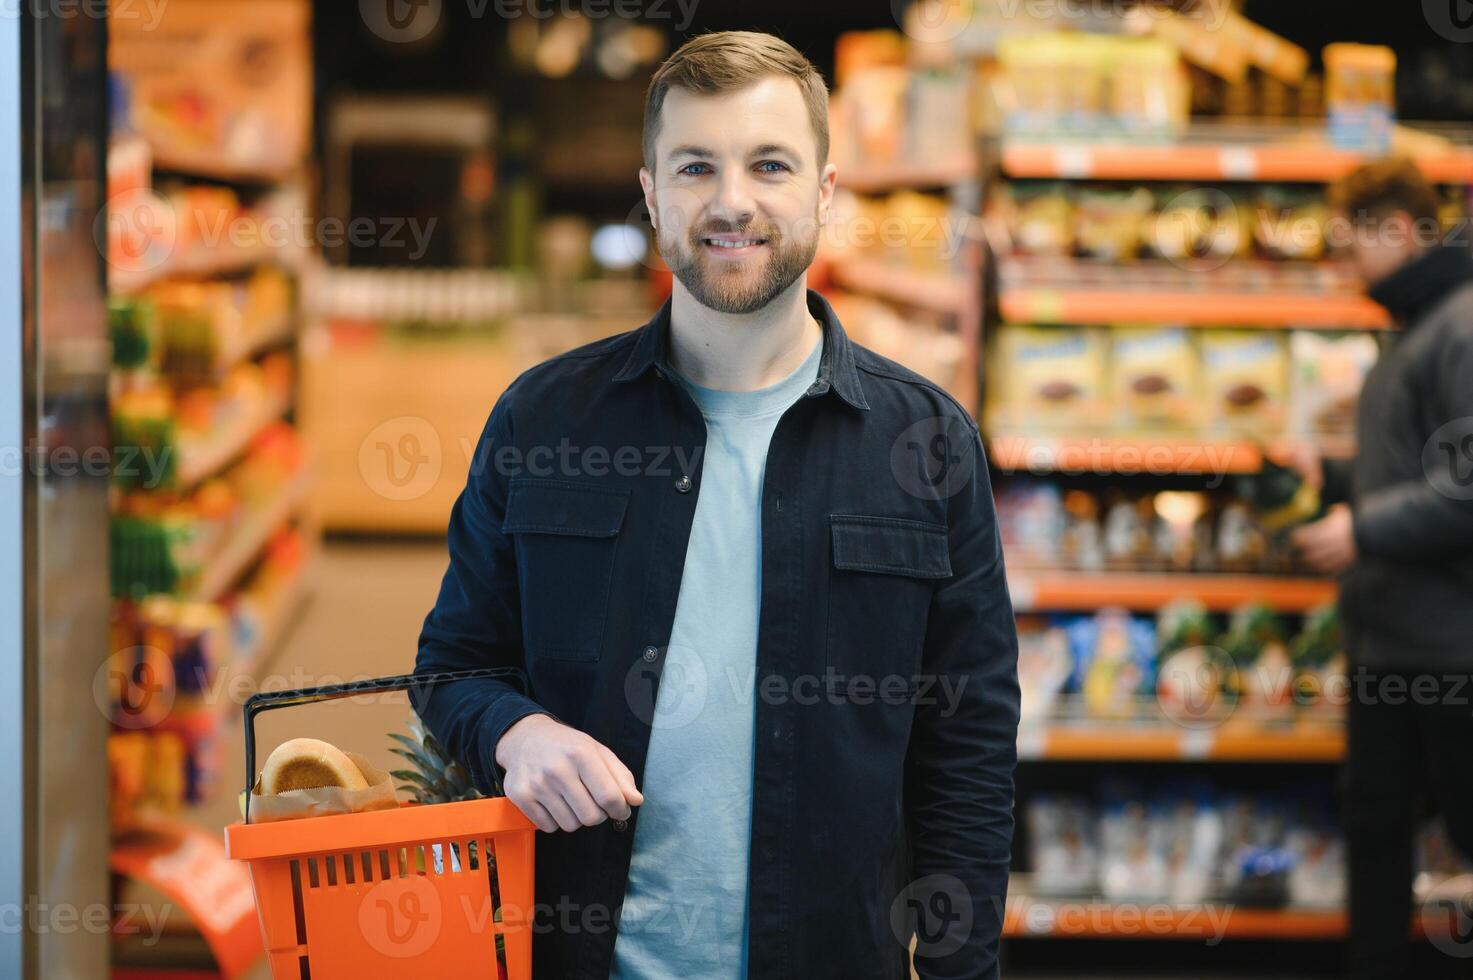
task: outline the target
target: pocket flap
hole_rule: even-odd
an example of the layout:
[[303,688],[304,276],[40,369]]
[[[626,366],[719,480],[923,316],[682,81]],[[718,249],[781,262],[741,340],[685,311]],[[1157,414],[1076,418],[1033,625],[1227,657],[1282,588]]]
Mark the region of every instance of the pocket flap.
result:
[[560,480],[527,478],[513,478],[510,482],[505,516],[502,528],[503,533],[538,533],[593,537],[614,537],[619,531],[630,494],[629,490]]
[[919,578],[938,579],[951,577],[947,528],[943,525],[908,519],[832,514],[830,518],[834,568],[850,570],[901,575]]

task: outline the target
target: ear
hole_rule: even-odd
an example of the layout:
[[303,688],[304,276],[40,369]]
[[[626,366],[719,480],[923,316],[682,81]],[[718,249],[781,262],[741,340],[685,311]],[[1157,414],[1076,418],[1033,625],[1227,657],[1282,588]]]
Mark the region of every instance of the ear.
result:
[[656,227],[656,217],[657,213],[654,180],[647,168],[642,167],[639,171],[639,178],[643,193],[644,199],[650,218],[652,228]]
[[825,226],[828,220],[833,197],[836,186],[837,166],[831,162],[825,165],[820,178],[819,185],[818,217],[820,226]]

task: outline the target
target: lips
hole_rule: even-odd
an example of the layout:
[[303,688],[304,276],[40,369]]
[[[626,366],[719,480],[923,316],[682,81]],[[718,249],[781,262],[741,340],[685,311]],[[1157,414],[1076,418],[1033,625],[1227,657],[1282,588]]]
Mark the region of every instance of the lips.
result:
[[727,248],[734,249],[743,248],[766,244],[766,240],[758,238],[738,239],[707,238],[702,240],[706,245],[718,248]]

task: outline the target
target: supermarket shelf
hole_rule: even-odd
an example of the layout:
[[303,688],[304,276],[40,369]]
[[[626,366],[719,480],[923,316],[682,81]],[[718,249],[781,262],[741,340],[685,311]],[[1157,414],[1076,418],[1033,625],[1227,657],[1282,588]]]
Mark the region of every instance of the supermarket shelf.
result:
[[251,358],[264,351],[282,344],[294,335],[296,322],[289,311],[271,323],[254,331],[253,335],[221,350],[217,358],[214,370],[217,376],[222,376],[233,366]]
[[1019,759],[1042,761],[1184,761],[1334,763],[1344,758],[1345,736],[1342,724],[1322,720],[1298,721],[1275,727],[1249,719],[1240,723],[1230,718],[1217,728],[1182,728],[1165,721],[1144,727],[1103,722],[1063,723],[1031,723],[1025,720],[1018,733]]
[[239,418],[228,429],[204,442],[192,446],[186,445],[178,448],[179,463],[176,469],[175,485],[179,487],[188,486],[208,477],[239,456],[257,435],[267,426],[283,416],[290,405],[290,396],[282,396],[269,402],[257,413]]
[[988,447],[989,460],[1004,471],[1106,473],[1128,475],[1225,474],[1258,472],[1262,465],[1262,450],[1253,443],[1210,442],[1184,437],[1039,437],[1005,434],[991,436]]
[[1009,568],[1008,581],[1014,607],[1018,611],[1088,611],[1111,605],[1142,612],[1156,611],[1173,602],[1184,599],[1195,599],[1212,611],[1230,611],[1245,603],[1263,601],[1282,613],[1305,612],[1336,599],[1336,583],[1327,579],[1246,574],[1122,572],[1097,573]]
[[1005,938],[1179,939],[1217,940],[1226,939],[1343,940],[1349,925],[1344,908],[1300,908],[1262,909],[1231,905],[1186,905],[1167,902],[1116,905],[1096,899],[1071,900],[1033,897],[1012,887],[1002,926]]
[[1026,323],[1085,323],[1152,322],[1197,326],[1220,325],[1249,325],[1265,327],[1320,327],[1350,329],[1387,329],[1390,325],[1385,309],[1363,296],[1278,292],[1139,291],[1126,289],[1082,289],[1017,286],[1004,288],[1000,295],[1000,312],[1006,321]]
[[241,670],[248,673],[269,659],[287,637],[296,624],[298,615],[316,589],[319,573],[320,557],[310,553],[304,560],[296,578],[286,588],[274,606],[264,614],[260,635],[253,649],[241,655]]
[[187,595],[191,601],[206,602],[218,599],[256,559],[269,540],[296,512],[307,497],[308,479],[305,473],[294,478],[292,482],[274,501],[246,519],[227,544],[200,576],[198,583]]
[[949,160],[913,162],[905,161],[888,164],[862,164],[849,168],[840,168],[837,185],[861,193],[880,193],[898,189],[919,188],[946,188],[963,184],[976,179],[979,171],[974,157],[961,157]]
[[260,166],[245,165],[216,150],[155,143],[151,145],[153,171],[223,183],[261,185],[281,183],[294,175],[294,165]]
[[939,273],[920,272],[906,267],[869,259],[847,259],[836,264],[833,271],[837,281],[846,288],[906,305],[940,313],[960,315],[967,309],[972,286],[964,277]]
[[211,278],[246,271],[279,255],[281,251],[261,241],[250,245],[206,247],[201,246],[170,257],[152,269],[134,271],[117,268],[109,269],[108,291],[113,294],[133,294],[155,282],[171,278]]
[[[1000,166],[1009,177],[1076,179],[1331,182],[1376,157],[1333,147],[1321,135],[1292,134],[1290,130],[1274,127],[1196,126],[1182,142],[1153,145],[1120,141],[1041,141],[1016,138],[1005,139],[1000,150]],[[1473,183],[1473,150],[1420,131],[1399,128],[1397,152],[1409,152],[1428,179],[1440,183]]]

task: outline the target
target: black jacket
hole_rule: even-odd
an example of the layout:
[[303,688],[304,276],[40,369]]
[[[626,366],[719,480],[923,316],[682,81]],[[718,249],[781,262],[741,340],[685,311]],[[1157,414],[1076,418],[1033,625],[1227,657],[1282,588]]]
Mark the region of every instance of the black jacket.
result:
[[[824,298],[810,290],[808,306],[824,327],[825,343],[818,380],[781,418],[770,444],[764,482],[750,885],[750,974],[752,980],[906,978],[910,930],[921,930],[916,966],[922,978],[994,978],[1013,827],[1013,777],[1018,709],[1015,629],[982,444],[972,418],[936,385],[850,342]],[[419,709],[428,726],[485,786],[503,775],[493,761],[496,742],[516,720],[542,710],[615,750],[641,784],[654,698],[668,643],[701,476],[704,420],[666,366],[669,302],[643,328],[563,355],[526,372],[500,397],[484,430],[469,480],[449,519],[449,568],[420,638],[417,673],[495,664],[523,666],[530,676],[530,698],[497,681],[463,681],[436,689]],[[537,836],[535,971],[551,980],[607,980],[638,811],[631,820]]]
[[1350,654],[1354,663],[1376,668],[1473,669],[1473,262],[1466,249],[1443,245],[1416,259],[1371,289],[1371,297],[1389,309],[1402,329],[1387,336],[1381,357],[1368,376],[1360,398],[1357,421],[1358,453],[1348,472],[1347,495],[1352,506],[1358,562],[1342,579],[1341,606]]

